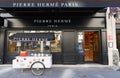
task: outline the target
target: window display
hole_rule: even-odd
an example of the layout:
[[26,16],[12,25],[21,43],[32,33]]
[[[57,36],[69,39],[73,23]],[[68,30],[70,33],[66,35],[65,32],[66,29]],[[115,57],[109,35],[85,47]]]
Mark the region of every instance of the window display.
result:
[[[61,44],[62,32],[60,31],[44,31],[40,32],[39,30],[39,32],[37,31],[31,32],[33,31],[22,31],[16,32],[11,31],[7,32],[9,33],[8,52],[12,53],[15,52],[25,51],[30,52],[34,51],[35,52],[61,52]],[[38,34],[40,35],[39,33],[54,33],[55,39],[51,40],[48,40],[52,37],[48,35],[50,34],[46,34],[46,36],[43,34],[42,34],[43,35],[39,37],[41,37],[41,39],[37,38],[38,36]],[[32,37],[33,36],[35,37],[30,38],[27,36],[31,34],[31,33],[33,33]],[[44,39],[47,35],[48,38],[46,39]],[[25,36],[23,35],[28,34]],[[17,36],[14,35],[18,34],[17,35]],[[19,41],[17,40],[18,38],[19,40]],[[37,36],[35,36],[36,34]],[[27,38],[24,38],[25,37]]]

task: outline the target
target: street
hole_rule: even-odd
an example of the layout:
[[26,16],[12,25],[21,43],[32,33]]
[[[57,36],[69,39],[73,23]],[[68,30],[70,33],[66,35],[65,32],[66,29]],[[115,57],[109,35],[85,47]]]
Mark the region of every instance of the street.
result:
[[113,77],[118,78],[120,78],[120,71],[116,71],[112,69],[108,66],[100,65],[86,65],[82,64],[84,65],[53,65],[53,67],[49,69],[45,69],[45,71],[43,75],[41,76],[37,76],[33,75],[29,69],[24,69],[24,71],[23,71],[20,69],[13,69],[11,65],[4,65],[6,66],[2,65],[0,67],[0,78],[41,78],[39,77],[44,78],[115,78]]

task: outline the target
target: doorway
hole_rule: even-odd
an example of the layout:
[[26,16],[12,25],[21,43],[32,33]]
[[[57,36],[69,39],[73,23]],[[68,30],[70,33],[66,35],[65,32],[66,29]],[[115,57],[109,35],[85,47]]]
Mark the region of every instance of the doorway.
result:
[[98,62],[99,52],[99,41],[98,43],[99,40],[98,36],[99,38],[99,32],[97,31],[85,31],[84,34],[84,58],[85,62]]
[[99,32],[97,31],[84,31],[82,32],[78,32],[78,38],[77,51],[79,54],[79,62],[82,63],[81,61],[87,62],[91,62],[95,63],[100,61],[98,59],[100,54],[99,51]]

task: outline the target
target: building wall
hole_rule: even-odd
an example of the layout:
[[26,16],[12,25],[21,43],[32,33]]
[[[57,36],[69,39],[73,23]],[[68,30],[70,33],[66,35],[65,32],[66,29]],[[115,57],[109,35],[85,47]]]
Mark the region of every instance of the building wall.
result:
[[[65,22],[66,18],[68,22],[70,19],[70,22],[65,23],[59,22],[53,23],[55,22],[48,23],[44,22],[40,23],[38,22],[36,23],[34,22],[36,19],[42,21],[40,20],[44,20],[43,18],[37,17],[38,18],[32,17],[23,17],[25,16],[17,17],[7,18],[7,29],[5,29],[6,31],[9,30],[15,30],[19,29],[24,30],[37,30],[35,29],[40,30],[61,30],[63,31],[63,35],[65,35],[65,33],[69,33],[69,30],[70,32],[72,28],[72,32],[70,33],[74,33],[71,37],[71,40],[74,42],[72,43],[71,44],[77,43],[75,42],[74,41],[76,34],[74,34],[79,30],[95,30],[100,31],[100,44],[101,54],[99,58],[100,62],[99,63],[107,64],[107,54],[106,47],[108,46],[104,44],[106,44],[105,39],[106,41],[106,33],[105,31],[101,31],[101,30],[106,28],[105,23],[105,14],[103,13],[96,13],[95,15],[91,16],[74,16],[64,17],[66,16],[58,17],[50,16],[45,18],[45,19],[50,20],[56,20],[57,18],[58,22],[62,17],[62,21],[63,19]],[[80,62],[78,63],[84,63],[83,55],[80,55],[76,57],[77,54],[74,48],[75,48],[75,45],[71,46],[72,50],[74,50],[75,51],[74,54],[71,52],[70,53],[71,49],[67,49],[68,45],[67,44],[69,43],[64,43],[63,52],[64,50],[63,54],[59,53],[54,53],[53,56],[54,63],[73,63],[71,64],[78,62],[76,63]],[[3,59],[3,54],[5,54],[4,57],[5,59],[7,56],[7,46],[8,42],[6,41],[8,41],[7,36],[5,39],[5,30],[4,32],[2,28],[1,30],[1,34],[2,34],[0,38],[1,38],[1,41],[0,42],[2,46],[0,47],[2,50],[1,55]],[[82,59],[78,60],[78,58],[79,57]],[[63,42],[67,40],[67,38],[66,40],[65,38]],[[70,51],[65,51],[65,50],[69,50]],[[69,58],[66,58],[67,57]]]

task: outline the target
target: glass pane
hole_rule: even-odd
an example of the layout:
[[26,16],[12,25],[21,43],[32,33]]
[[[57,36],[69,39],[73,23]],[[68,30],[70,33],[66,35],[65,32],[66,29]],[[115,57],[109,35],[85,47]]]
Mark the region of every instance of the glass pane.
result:
[[[18,33],[46,33],[53,32],[55,36],[55,40],[47,41],[48,40],[44,40],[38,41],[40,40],[36,41],[38,40],[28,41],[23,40],[21,41],[9,40],[8,48],[8,52],[13,53],[14,52],[18,52],[19,53],[21,51],[26,51],[30,52],[28,51],[41,52],[61,52],[62,48],[61,49],[62,44],[61,46],[62,40],[62,32],[60,31],[34,31],[30,30],[32,31],[21,31]],[[9,37],[19,32],[15,31],[17,32],[13,31],[9,31],[8,34],[9,32]]]

